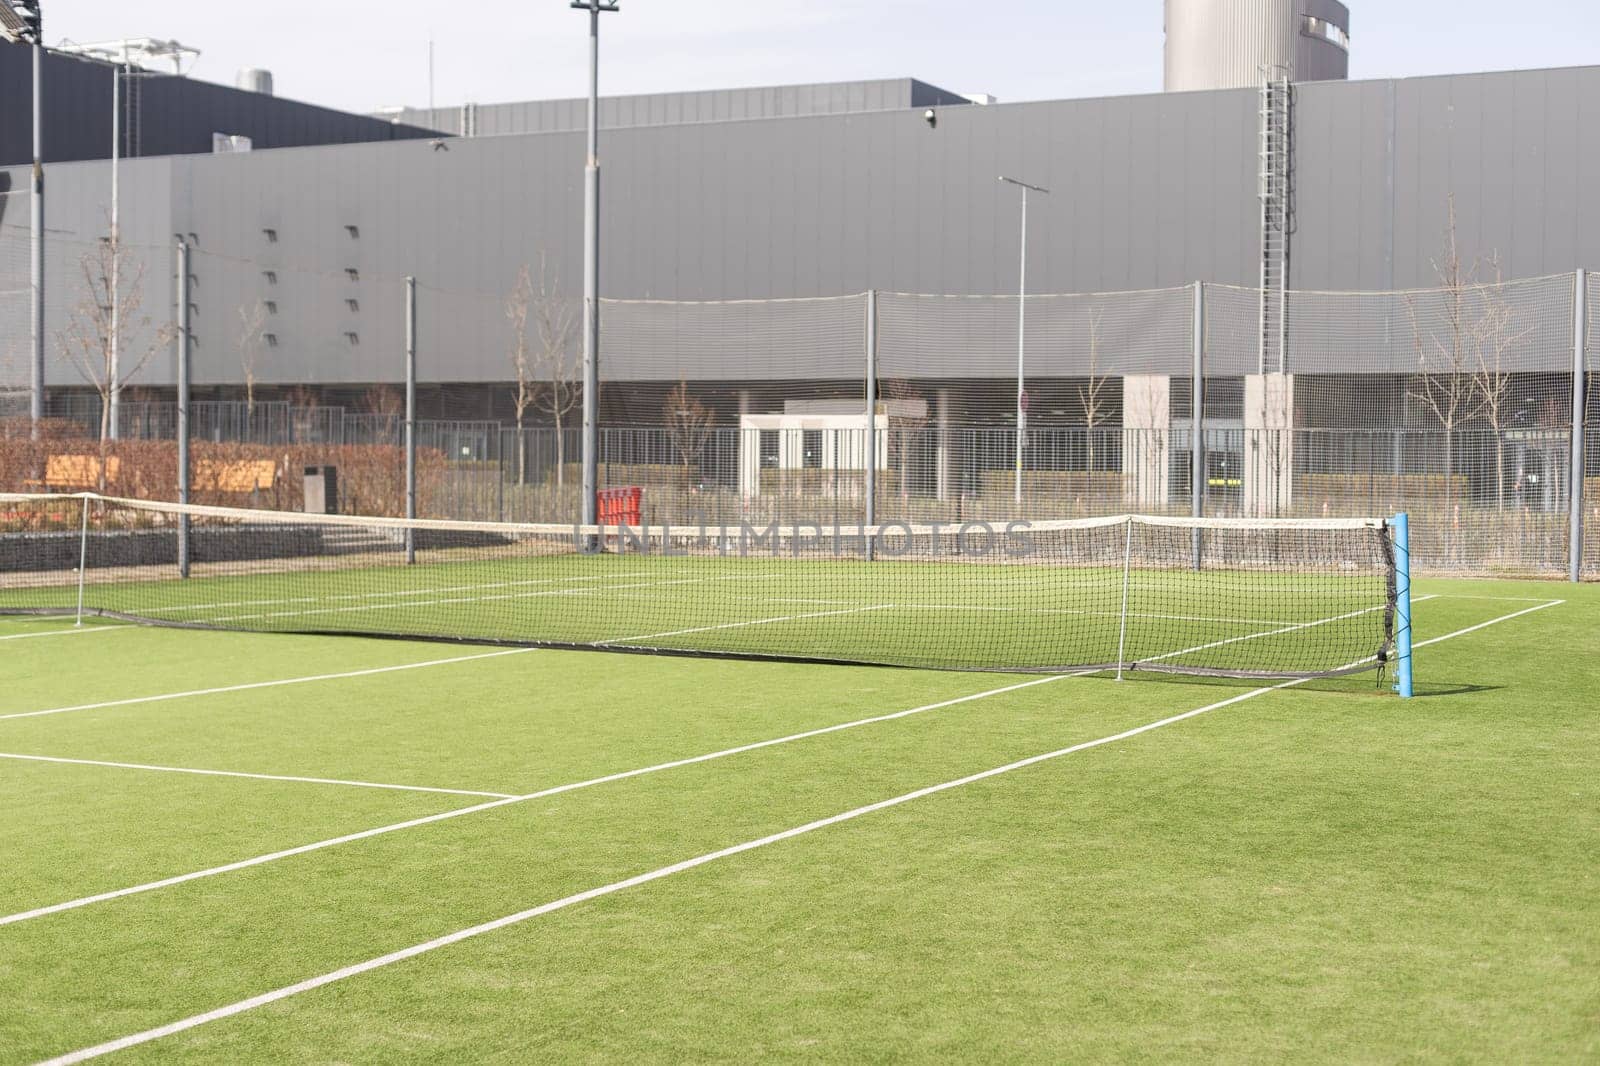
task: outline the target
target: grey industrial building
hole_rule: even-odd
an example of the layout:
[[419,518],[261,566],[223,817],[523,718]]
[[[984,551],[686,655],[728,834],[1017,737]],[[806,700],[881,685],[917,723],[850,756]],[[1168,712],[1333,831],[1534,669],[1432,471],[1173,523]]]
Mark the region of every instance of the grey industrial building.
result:
[[[1017,174],[1053,190],[1033,206],[1028,267],[1032,293],[1156,290],[1199,282],[1256,288],[1261,274],[1260,91],[1246,88],[1081,100],[980,104],[914,79],[621,99],[606,103],[602,292],[610,298],[688,301],[828,297],[874,290],[931,294],[1013,293],[1017,269],[1016,201],[994,176]],[[503,305],[522,265],[544,263],[555,285],[571,293],[580,280],[582,144],[570,103],[473,107],[477,136],[456,136],[466,113],[405,113],[406,123],[346,115],[178,78],[151,78],[144,89],[143,154],[121,162],[122,242],[144,259],[145,310],[157,321],[173,303],[173,238],[184,234],[194,245],[195,385],[237,387],[243,377],[231,340],[241,306],[269,306],[272,349],[254,373],[262,384],[359,386],[399,379],[403,321],[401,277],[413,274],[425,292],[421,324],[424,381],[485,387],[508,380]],[[1600,265],[1600,67],[1296,85],[1293,103],[1293,246],[1287,284],[1297,290],[1391,290],[1434,285],[1451,200],[1463,256],[1495,256],[1505,279],[1531,278]],[[110,173],[104,158],[48,166],[49,335],[59,334],[81,287],[78,260],[105,233]],[[90,132],[46,148],[52,160],[91,155],[101,133],[86,119],[106,73],[76,59],[54,58],[50,70],[66,81],[57,128]],[[16,107],[0,141],[0,192],[26,190]],[[13,356],[26,331],[25,306],[0,300],[0,325]],[[28,57],[22,47],[0,46],[0,85],[17,92]],[[14,251],[26,231],[25,195],[10,196],[0,223]],[[257,151],[214,155],[200,150],[214,131],[252,136]],[[47,379],[58,388],[84,384],[52,344]],[[135,383],[170,386],[173,360],[163,354],[143,367]],[[485,393],[448,415],[504,415],[504,403]],[[607,380],[677,376],[612,360]],[[726,381],[751,376],[731,364],[712,372]],[[825,368],[794,367],[794,377],[829,376]]]

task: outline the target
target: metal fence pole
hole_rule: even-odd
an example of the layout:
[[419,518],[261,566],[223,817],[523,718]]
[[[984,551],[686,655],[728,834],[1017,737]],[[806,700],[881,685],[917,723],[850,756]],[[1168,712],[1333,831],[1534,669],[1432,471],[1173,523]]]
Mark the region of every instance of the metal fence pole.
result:
[[[190,385],[191,381],[189,293],[189,251],[187,241],[180,237],[177,243],[177,400],[176,422],[178,477],[178,502],[186,507],[190,502]],[[178,566],[181,579],[190,577],[190,516],[185,512],[178,517]]]
[[42,41],[36,40],[33,45],[32,105],[33,115],[33,160],[31,186],[31,242],[30,265],[31,309],[31,386],[30,409],[33,439],[39,440],[42,420],[45,416],[45,324],[43,141],[42,100],[42,82],[43,50]]
[[[1204,500],[1207,481],[1206,466],[1206,449],[1204,437],[1204,368],[1205,332],[1204,283],[1198,280],[1194,285],[1192,331],[1191,499],[1192,517],[1201,519],[1204,515]],[[1203,547],[1203,532],[1197,527],[1193,532],[1193,566],[1196,571],[1202,569]]]
[[[405,279],[405,411],[404,436],[405,466],[405,506],[407,520],[415,520],[417,516],[416,461],[416,278],[408,275]],[[405,551],[407,565],[415,564],[415,530],[409,524],[405,531]]]
[[[877,384],[878,315],[878,295],[876,290],[868,290],[866,307],[865,366],[865,402],[866,410],[864,458],[864,523],[868,528],[876,526],[877,452],[876,427]],[[866,556],[871,559],[874,553],[874,539],[871,532],[865,532]]]
[[1570,581],[1580,582],[1583,576],[1584,548],[1583,506],[1586,470],[1586,456],[1584,434],[1586,409],[1585,398],[1585,357],[1587,314],[1587,272],[1580,268],[1575,274],[1574,327],[1574,348],[1570,479]]

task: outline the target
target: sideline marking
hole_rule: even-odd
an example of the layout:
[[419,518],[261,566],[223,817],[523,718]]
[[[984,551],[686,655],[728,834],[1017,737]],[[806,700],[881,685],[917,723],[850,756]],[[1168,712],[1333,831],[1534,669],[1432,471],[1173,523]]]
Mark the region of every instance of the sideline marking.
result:
[[48,637],[110,631],[129,630],[139,628],[132,625],[102,625],[104,626],[77,627],[35,632],[12,634],[0,636],[0,641],[7,640],[26,639],[40,637]]
[[924,713],[1082,675],[1055,675],[914,708],[825,727],[718,751],[557,786],[527,794],[443,812],[278,851],[227,864],[0,917],[1,927],[105,901],[147,892],[395,832],[513,804],[733,756],[747,752]]
[[[1264,695],[1306,683],[1306,679],[1297,679],[1243,693],[1231,698],[1108,736],[1032,757],[883,800],[578,893],[305,980],[190,1017],[50,1059],[39,1066],[66,1066],[143,1044],[272,1003],[581,903],[655,881],[714,862],[923,798],[1094,748],[1124,740]],[[1426,647],[1566,602],[1558,599],[1414,645]]]
[[[1139,663],[1151,663],[1246,641],[1281,635],[1338,622],[1389,609],[1385,606],[1367,608],[1310,622],[1293,624],[1282,628],[1225,639],[1190,648],[1138,660]],[[1412,604],[1436,598],[1431,596],[1413,597]]]
[[116,707],[322,681],[362,677],[527,653],[537,649],[515,648],[472,655],[353,671],[250,683],[206,689],[138,697],[88,704],[0,715],[0,721]]
[[240,778],[283,782],[347,786],[365,788],[497,798],[514,798],[512,794],[507,793],[323,778],[169,766],[0,752],[0,759],[89,766],[183,774]]

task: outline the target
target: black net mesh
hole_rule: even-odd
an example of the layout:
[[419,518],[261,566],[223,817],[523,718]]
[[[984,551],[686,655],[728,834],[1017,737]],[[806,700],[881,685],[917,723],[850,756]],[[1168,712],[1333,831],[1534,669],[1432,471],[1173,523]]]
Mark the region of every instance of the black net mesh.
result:
[[85,611],[163,624],[268,632],[373,634],[467,641],[865,663],[926,668],[1044,672],[1116,668],[1234,676],[1305,677],[1367,669],[1387,656],[1392,634],[1392,562],[1384,523],[1368,520],[1264,522],[1115,517],[1075,521],[864,526],[818,522],[630,527],[427,522],[156,504],[92,497],[0,497],[10,517],[0,540],[0,612],[64,612]]

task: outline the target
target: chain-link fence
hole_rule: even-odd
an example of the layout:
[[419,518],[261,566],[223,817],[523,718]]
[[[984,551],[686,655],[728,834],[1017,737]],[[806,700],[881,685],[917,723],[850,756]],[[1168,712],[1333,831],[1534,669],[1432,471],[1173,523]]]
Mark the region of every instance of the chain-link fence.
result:
[[[603,301],[597,462],[601,487],[641,486],[650,521],[857,521],[866,518],[869,451],[878,521],[1049,518],[1128,512],[1188,514],[1197,493],[1207,516],[1337,517],[1411,511],[1418,566],[1448,572],[1567,574],[1576,486],[1584,484],[1585,569],[1600,575],[1600,398],[1587,392],[1586,482],[1573,470],[1574,366],[1600,371],[1600,278],[1587,277],[1587,320],[1577,323],[1578,288],[1570,275],[1497,284],[1466,283],[1410,292],[1291,292],[1287,349],[1261,345],[1260,303],[1255,290],[1209,285],[1140,292],[1014,297],[873,293],[840,298],[725,302]],[[567,522],[580,510],[582,412],[580,303],[536,268],[502,286],[466,277],[458,289],[419,285],[420,445],[444,464],[428,498],[443,517]],[[287,266],[200,256],[200,290],[209,301],[196,342],[198,397],[189,408],[192,437],[211,443],[400,447],[404,439],[400,370],[405,321],[391,291],[356,271],[303,277]],[[124,392],[115,429],[126,440],[172,439],[178,423],[162,355]],[[59,377],[48,411],[92,439],[100,430],[101,395]],[[298,300],[319,300],[319,288],[346,287],[337,343],[313,340]],[[1195,469],[1196,361],[1203,384],[1203,465]],[[27,339],[8,323],[0,352]]]

